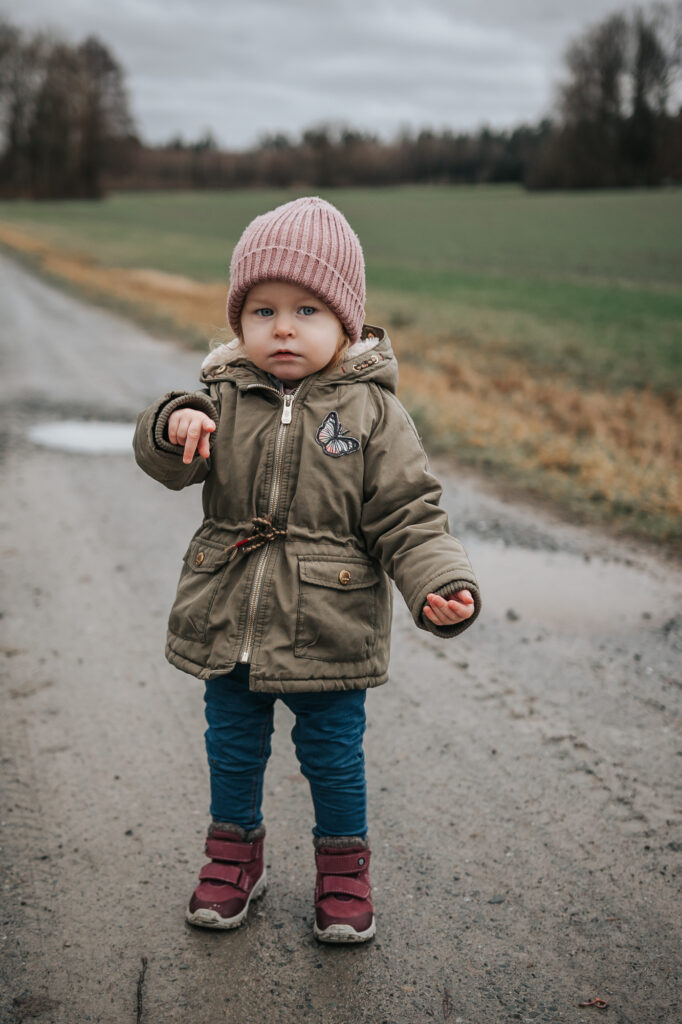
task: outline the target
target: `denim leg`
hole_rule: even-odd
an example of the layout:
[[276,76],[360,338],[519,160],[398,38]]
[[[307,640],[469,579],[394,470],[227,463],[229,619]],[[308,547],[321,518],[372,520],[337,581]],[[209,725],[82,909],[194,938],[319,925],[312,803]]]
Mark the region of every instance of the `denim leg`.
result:
[[282,699],[297,717],[292,736],[302,773],[309,782],[314,806],[316,823],[312,833],[317,836],[365,836],[367,832],[367,809],[364,755],[362,744],[365,727],[365,690],[352,690],[281,695]]
[[211,783],[211,815],[214,820],[233,823],[249,830],[257,827],[264,820],[261,812],[264,773],[271,750],[271,741],[275,695],[251,692],[248,687],[248,666],[237,666],[233,672],[207,681],[205,693],[205,712],[208,725],[205,736]]

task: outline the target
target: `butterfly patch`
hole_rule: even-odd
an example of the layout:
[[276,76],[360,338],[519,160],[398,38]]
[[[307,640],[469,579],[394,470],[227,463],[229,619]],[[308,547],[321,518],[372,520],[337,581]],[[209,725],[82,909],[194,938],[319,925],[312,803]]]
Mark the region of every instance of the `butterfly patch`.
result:
[[316,434],[316,441],[322,447],[325,454],[331,457],[336,458],[359,451],[360,443],[356,438],[348,435],[348,431],[342,428],[337,413],[333,411],[326,415]]

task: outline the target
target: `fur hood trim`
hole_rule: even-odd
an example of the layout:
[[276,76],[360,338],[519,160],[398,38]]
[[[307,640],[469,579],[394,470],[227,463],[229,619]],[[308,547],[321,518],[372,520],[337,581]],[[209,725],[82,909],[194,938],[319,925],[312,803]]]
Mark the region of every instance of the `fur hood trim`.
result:
[[315,849],[318,850],[325,848],[336,849],[345,849],[352,848],[369,849],[369,835],[364,838],[357,836],[313,836],[313,844]]

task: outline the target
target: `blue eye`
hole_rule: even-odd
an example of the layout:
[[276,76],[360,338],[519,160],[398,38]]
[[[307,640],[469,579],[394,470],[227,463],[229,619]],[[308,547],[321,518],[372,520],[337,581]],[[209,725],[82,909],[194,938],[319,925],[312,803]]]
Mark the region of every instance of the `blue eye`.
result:
[[268,317],[273,315],[273,310],[268,307],[263,307],[256,310],[255,311],[256,316],[263,317],[263,318]]
[[305,316],[309,316],[313,315],[316,311],[315,307],[309,306],[300,306],[299,311]]

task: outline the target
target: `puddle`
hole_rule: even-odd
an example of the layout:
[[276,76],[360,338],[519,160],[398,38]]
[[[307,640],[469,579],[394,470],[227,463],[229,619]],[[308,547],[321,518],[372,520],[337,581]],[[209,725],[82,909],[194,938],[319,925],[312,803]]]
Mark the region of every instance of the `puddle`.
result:
[[636,632],[643,627],[642,613],[649,613],[654,622],[670,612],[679,596],[667,591],[652,575],[638,568],[593,557],[589,562],[578,555],[562,552],[533,551],[472,539],[467,546],[480,583],[485,607],[495,615],[504,617],[510,609],[519,616],[519,627],[534,624],[548,627],[559,632],[578,634]]
[[97,421],[62,420],[38,424],[29,429],[28,435],[32,442],[40,446],[61,451],[88,454],[117,454],[121,453],[132,454],[132,442],[135,428],[134,424]]

